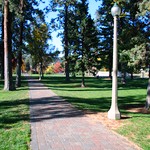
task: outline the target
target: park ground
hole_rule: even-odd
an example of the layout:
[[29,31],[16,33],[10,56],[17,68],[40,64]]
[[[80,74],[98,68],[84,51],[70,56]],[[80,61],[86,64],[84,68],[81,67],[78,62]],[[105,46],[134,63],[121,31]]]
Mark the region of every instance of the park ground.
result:
[[[50,76],[45,76],[41,81],[58,95],[64,99],[72,104],[79,109],[83,110],[86,115],[93,118],[96,122],[99,121],[112,130],[124,136],[131,141],[145,150],[150,149],[150,126],[149,128],[150,120],[150,112],[144,110],[144,106],[146,97],[146,92],[148,81],[148,79],[144,79],[136,78],[133,80],[127,80],[127,82],[124,86],[119,80],[118,93],[118,105],[122,116],[122,120],[111,120],[107,119],[107,112],[110,108],[111,96],[111,80],[107,78],[100,78],[98,79],[91,77],[86,78],[86,88],[80,88],[81,77],[74,78],[69,82],[65,82],[65,78],[62,76]],[[30,135],[29,104],[29,92],[27,80],[23,77],[22,83],[22,87],[15,90],[17,91],[3,92],[3,80],[0,81],[0,144],[0,149],[3,150],[10,149],[10,147],[13,149],[29,149],[30,141]],[[38,78],[37,76],[33,76],[34,78]]]

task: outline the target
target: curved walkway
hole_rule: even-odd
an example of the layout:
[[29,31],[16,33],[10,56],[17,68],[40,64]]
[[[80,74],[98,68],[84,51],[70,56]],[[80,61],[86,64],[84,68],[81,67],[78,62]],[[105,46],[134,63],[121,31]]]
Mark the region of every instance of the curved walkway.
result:
[[37,80],[29,79],[30,97],[30,108],[31,130],[31,149],[34,150],[135,150],[140,149],[134,145],[121,136],[109,130],[105,127],[99,122],[92,122],[91,118],[83,115],[82,111],[76,109],[69,103],[63,100]]

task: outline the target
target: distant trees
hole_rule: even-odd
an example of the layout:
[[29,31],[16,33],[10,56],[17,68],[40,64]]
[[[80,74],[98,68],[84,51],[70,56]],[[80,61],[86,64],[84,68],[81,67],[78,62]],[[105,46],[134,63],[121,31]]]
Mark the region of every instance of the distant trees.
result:
[[43,76],[43,67],[46,65],[45,62],[49,56],[48,52],[47,51],[48,47],[49,48],[48,42],[46,42],[50,39],[50,35],[48,25],[42,21],[38,18],[36,22],[32,25],[31,24],[30,31],[31,31],[29,35],[28,36],[27,40],[28,44],[27,47],[32,57],[33,63],[34,61],[35,69],[38,65],[39,67],[40,76]]
[[[64,48],[64,58],[63,63],[65,66],[66,81],[70,81],[70,74],[75,77],[77,72],[80,72],[82,76],[81,86],[84,87],[85,85],[84,77],[86,72],[92,72],[94,75],[95,68],[99,69],[104,67],[109,69],[109,75],[111,78],[112,66],[112,49],[113,22],[113,18],[110,13],[111,8],[114,3],[110,0],[106,1],[102,0],[102,4],[97,12],[97,18],[96,23],[91,17],[88,12],[88,1],[86,0],[79,1],[75,0],[49,0],[49,7],[45,10],[50,11],[58,11],[58,16],[51,20],[51,29],[44,19],[44,12],[38,8],[39,1],[25,0],[11,1],[13,0],[7,0],[3,1],[0,1],[1,10],[0,22],[1,20],[0,27],[1,33],[0,44],[1,52],[0,50],[1,78],[4,78],[4,68],[5,70],[5,83],[4,90],[13,90],[12,71],[12,65],[17,66],[16,73],[16,87],[21,86],[21,69],[23,61],[23,56],[25,52],[32,60],[32,66],[31,61],[25,60],[27,68],[38,66],[42,76],[43,73],[43,67],[45,69],[54,56],[48,43],[52,29],[56,30],[60,29],[59,35],[62,39],[62,44]],[[136,0],[134,1],[118,0],[114,0],[114,2],[118,2],[122,9],[122,13],[119,18],[118,31],[119,34],[118,39],[119,63],[119,70],[125,74],[127,72],[131,73],[131,77],[133,77],[133,72],[137,71],[141,68],[150,68],[150,48],[148,27],[149,19],[149,2],[144,0],[140,1]],[[150,70],[149,75],[150,77]]]
[[20,24],[19,33],[18,45],[17,60],[16,76],[16,86],[19,87],[21,86],[21,73],[22,59],[22,55],[23,39],[23,33],[24,25],[23,27],[24,23],[24,15],[25,17],[24,12],[25,14],[24,9],[25,4],[24,6],[24,0],[20,0],[19,6],[19,10],[18,12],[19,16],[19,20],[18,18]]
[[[69,81],[69,74],[72,73],[75,77],[75,73],[81,71],[82,73],[82,81],[81,86],[83,87],[85,86],[84,79],[85,71],[89,70],[91,69],[93,64],[91,63],[95,60],[93,56],[94,56],[95,52],[98,47],[98,43],[97,32],[94,22],[88,12],[88,5],[87,0],[83,0],[82,2],[76,1],[71,1],[67,0],[69,1],[59,1],[53,4],[54,7],[59,6],[60,10],[58,9],[59,14],[58,15],[58,20],[60,17],[59,23],[60,23],[59,27],[61,24],[63,28],[63,32],[59,35],[61,35],[64,48],[64,61],[65,65],[66,81]],[[56,25],[59,22],[55,22],[55,27]],[[61,7],[65,8],[62,11]],[[53,21],[52,19],[53,23],[54,25],[54,19]]]
[[70,64],[69,57],[70,50],[69,47],[69,31],[70,33],[69,28],[69,21],[71,18],[71,16],[69,14],[73,11],[75,6],[77,2],[77,0],[50,0],[51,8],[49,8],[55,11],[59,11],[58,16],[55,20],[52,19],[54,25],[54,21],[56,21],[55,24],[58,24],[54,26],[58,29],[60,29],[60,27],[63,31],[64,32],[60,34],[62,37],[62,41],[64,49],[64,53],[65,69],[66,81],[69,81],[70,79],[70,71],[69,62]]
[[56,73],[62,73],[63,71],[62,65],[58,60],[53,66],[53,72]]
[[74,65],[76,66],[76,69],[82,73],[82,78],[81,87],[85,87],[85,79],[84,81],[85,72],[88,71],[92,70],[95,60],[95,54],[98,49],[98,33],[93,21],[88,13],[88,4],[86,0],[82,0],[84,1],[78,3],[75,10],[76,11],[74,19],[75,21],[75,25],[74,29],[71,33],[74,37],[74,34],[76,38],[70,38],[70,45],[72,48],[71,54],[70,55],[70,59],[74,59],[76,60],[76,64],[74,61]]
[[[21,69],[23,60],[22,59],[22,52],[29,52],[29,50],[27,50],[27,39],[29,34],[28,33],[30,24],[34,23],[35,18],[35,14],[37,14],[41,15],[41,11],[35,7],[32,7],[38,5],[37,1],[24,0],[14,1],[10,1],[4,0],[6,1],[0,1],[0,5],[5,9],[1,9],[1,32],[2,30],[0,45],[1,43],[0,49],[1,47],[1,78],[5,77],[4,80],[4,90],[13,90],[15,86],[12,79],[12,65],[13,63],[13,68],[17,63],[16,80],[16,87],[22,86],[21,85]],[[6,70],[5,71],[5,75],[4,75],[3,70]],[[3,40],[4,42],[4,47],[3,44]],[[3,68],[4,65],[4,69]]]
[[96,20],[96,24],[98,28],[99,34],[99,38],[100,44],[99,48],[100,47],[98,52],[101,59],[102,65],[103,67],[108,68],[109,72],[109,77],[111,78],[112,67],[112,63],[109,62],[112,62],[113,48],[113,25],[113,18],[110,12],[112,5],[112,0],[103,1],[102,2],[102,4],[99,8],[96,14],[97,14]]
[[[147,2],[142,0],[139,4],[139,0],[134,1],[114,0],[114,1],[119,3],[119,4],[122,9],[122,13],[119,19],[118,24],[118,34],[119,32],[118,40],[119,62],[119,69],[124,75],[124,79],[125,77],[126,72],[132,73],[131,74],[132,79],[133,77],[133,72],[137,70],[140,70],[140,68],[146,68],[150,65],[148,64],[150,56],[148,51],[150,47],[149,48],[148,27],[148,11],[144,10],[141,11],[145,12],[141,14],[145,15],[143,16],[142,17],[140,12],[141,8],[139,7],[143,4],[147,10]],[[97,23],[99,27],[100,37],[101,44],[100,42],[101,51],[99,52],[101,55],[102,61],[104,66],[107,66],[107,62],[109,67],[110,73],[112,67],[110,63],[109,63],[112,59],[112,17],[110,13],[110,10],[112,6],[110,1],[102,1],[102,5],[99,9],[97,13]]]
[[[145,56],[146,52],[146,48],[148,43],[148,38],[147,34],[148,32],[147,19],[148,19],[146,15],[144,17],[140,16],[137,16],[137,12],[139,12],[138,3],[138,1],[134,1],[129,3],[124,6],[124,12],[128,13],[131,15],[127,15],[123,18],[121,18],[121,25],[123,30],[122,30],[120,38],[120,49],[123,51],[129,51],[129,56],[130,60],[127,66],[131,67],[130,66],[131,59],[132,61],[132,65],[134,65],[134,68],[139,70],[139,69],[144,67],[145,68],[147,67],[145,62],[146,58]],[[133,9],[128,9],[132,6]]]
[[57,61],[54,63],[49,64],[47,68],[45,69],[45,73],[48,74],[60,73],[64,73],[64,69],[61,62],[59,61]]

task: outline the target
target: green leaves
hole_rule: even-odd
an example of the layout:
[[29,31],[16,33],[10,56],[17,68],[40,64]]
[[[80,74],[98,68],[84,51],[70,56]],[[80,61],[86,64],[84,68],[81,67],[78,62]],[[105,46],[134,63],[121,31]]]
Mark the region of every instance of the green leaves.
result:
[[141,0],[143,1],[139,2],[139,7],[140,13],[137,15],[141,15],[144,16],[145,14],[150,12],[150,1],[146,0]]

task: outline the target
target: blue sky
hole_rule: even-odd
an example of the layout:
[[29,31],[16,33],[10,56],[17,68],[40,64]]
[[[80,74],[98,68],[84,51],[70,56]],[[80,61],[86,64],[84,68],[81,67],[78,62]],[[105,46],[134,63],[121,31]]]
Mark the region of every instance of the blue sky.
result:
[[[52,41],[48,42],[56,47],[54,48],[57,49],[61,51],[63,50],[62,46],[60,45],[62,45],[61,40],[59,37],[57,37],[58,32],[53,32],[52,35]],[[98,8],[101,4],[101,2],[100,1],[96,2],[94,1],[96,0],[89,0],[89,13],[90,13],[92,18],[94,19],[95,17],[95,13]],[[46,21],[49,22],[50,22],[51,18],[55,17],[57,14],[57,13],[50,12],[46,17]],[[43,5],[39,7],[43,7],[47,5],[48,3],[47,4],[48,0],[45,4],[41,4]]]

